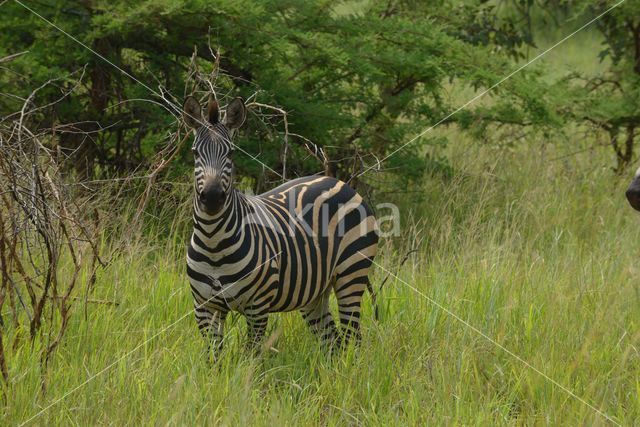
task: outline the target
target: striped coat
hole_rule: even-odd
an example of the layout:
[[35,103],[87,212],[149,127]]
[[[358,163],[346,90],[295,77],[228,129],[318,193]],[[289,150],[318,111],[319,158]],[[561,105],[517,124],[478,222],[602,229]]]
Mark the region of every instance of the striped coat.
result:
[[[312,176],[292,180],[266,193],[256,196],[245,195],[233,187],[231,153],[233,149],[228,129],[240,126],[244,120],[244,104],[238,98],[228,106],[225,124],[218,122],[217,103],[210,102],[208,116],[204,122],[198,102],[189,97],[185,103],[185,121],[197,129],[194,143],[195,165],[194,227],[187,255],[187,270],[194,299],[196,320],[200,329],[215,347],[221,347],[225,317],[230,310],[242,312],[247,319],[250,345],[255,346],[263,338],[269,313],[300,310],[311,330],[318,335],[326,347],[332,347],[354,336],[359,338],[360,308],[362,296],[368,285],[368,273],[376,252],[378,238],[376,221],[370,209],[356,192],[343,182],[329,177]],[[331,292],[336,296],[342,333],[338,333],[328,303]]]

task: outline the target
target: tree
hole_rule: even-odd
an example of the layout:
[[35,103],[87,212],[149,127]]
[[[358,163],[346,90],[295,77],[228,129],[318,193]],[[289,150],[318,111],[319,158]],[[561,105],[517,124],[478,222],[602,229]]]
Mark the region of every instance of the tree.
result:
[[[583,87],[588,96],[584,103],[580,112],[586,120],[595,123],[608,133],[611,145],[616,155],[617,171],[623,171],[634,159],[634,151],[640,128],[640,3],[631,1],[623,4],[601,19],[597,25],[604,38],[605,48],[600,53],[601,60],[609,56],[614,65],[604,74],[588,80]],[[607,6],[607,2],[599,1],[590,8],[598,7],[603,8]]]
[[[598,56],[601,61],[610,60],[612,65],[604,72],[594,76],[578,72],[569,74],[553,88],[560,94],[556,98],[557,107],[567,120],[580,124],[588,124],[604,132],[615,155],[617,172],[623,172],[634,159],[635,148],[640,131],[640,3],[636,1],[626,1],[612,10],[593,24],[602,37],[603,47]],[[543,9],[547,16],[577,18],[599,14],[612,7],[614,3],[602,0],[591,2],[576,0],[555,1],[545,0],[536,5],[538,10]]]
[[[65,1],[51,0],[32,4],[36,10],[121,69],[115,68],[14,2],[3,6],[0,57],[23,51],[30,52],[12,61],[13,73],[0,77],[0,85],[20,88],[19,98],[42,81],[86,70],[82,86],[65,100],[64,105],[42,112],[41,127],[76,121],[74,129],[60,129],[59,147],[75,154],[78,177],[119,173],[142,166],[160,148],[175,119],[169,112],[192,88],[184,88],[193,53],[200,66],[218,59],[222,72],[216,81],[222,92],[264,102],[287,110],[288,142],[304,137],[323,147],[330,157],[329,173],[344,179],[398,148],[407,139],[456,108],[443,89],[448,82],[480,88],[496,83],[511,67],[510,58],[518,57],[530,37],[517,31],[512,21],[500,18],[492,6],[481,0],[460,3],[451,1],[425,2],[406,0],[356,3],[321,0],[277,0],[265,2],[242,0],[158,0],[133,3],[121,0]],[[527,84],[519,77],[502,89],[502,101],[496,109],[485,108],[450,119],[468,128],[472,123],[504,120],[528,124],[526,117],[542,108]],[[261,120],[251,120],[241,139],[242,147],[276,170],[284,168],[282,115],[269,114],[266,121],[279,130],[275,132]],[[426,164],[420,147],[435,141],[425,138],[392,156],[383,166],[403,181],[419,177]],[[292,145],[287,176],[315,173],[322,167]],[[240,175],[259,176],[262,166],[247,157],[236,158]],[[154,99],[147,89],[126,76],[123,71],[166,96],[156,100],[164,109],[146,100]],[[0,102],[3,111],[13,111],[19,99],[3,98]],[[39,95],[45,99],[57,96],[50,90]],[[219,59],[211,47],[221,49]],[[276,174],[266,174],[275,181]],[[265,113],[256,107],[255,114]]]

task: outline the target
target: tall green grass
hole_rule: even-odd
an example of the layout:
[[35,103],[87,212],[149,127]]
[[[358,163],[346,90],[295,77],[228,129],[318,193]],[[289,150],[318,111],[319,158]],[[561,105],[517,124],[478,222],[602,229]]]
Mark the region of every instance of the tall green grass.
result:
[[[427,177],[422,185],[423,201],[412,208],[416,223],[403,216],[405,237],[392,245],[383,242],[379,263],[394,272],[407,247],[420,247],[386,284],[381,294],[381,320],[373,322],[369,300],[365,304],[363,344],[333,361],[326,358],[296,312],[272,317],[270,333],[282,333],[271,351],[256,359],[243,353],[244,320],[233,316],[228,323],[229,341],[218,366],[211,367],[202,360],[203,345],[191,314],[192,302],[183,264],[188,233],[152,229],[128,242],[126,250],[97,280],[94,297],[117,301],[119,305],[89,305],[86,320],[78,303],[69,329],[46,374],[46,393],[42,394],[37,356],[27,345],[10,362],[11,385],[1,415],[4,425],[26,421],[59,398],[69,394],[33,420],[33,424],[129,424],[170,425],[254,423],[258,425],[431,424],[500,425],[534,424],[604,425],[607,419],[429,301],[437,302],[595,407],[624,425],[640,421],[640,395],[638,259],[640,255],[638,219],[623,198],[624,181],[615,177],[608,167],[608,152],[589,151],[563,158],[576,147],[539,149],[534,142],[510,151],[460,142],[446,152],[457,171],[450,181]],[[387,273],[377,267],[373,281],[379,284]],[[184,223],[174,224],[175,230],[185,230]],[[424,293],[422,297],[403,282]]]
[[[245,321],[233,316],[228,323],[229,341],[217,367],[203,362],[203,344],[194,322],[184,259],[189,227],[188,188],[154,219],[150,217],[141,233],[127,233],[113,264],[97,278],[93,298],[114,301],[119,305],[88,305],[86,319],[78,302],[68,330],[46,374],[46,393],[42,388],[36,342],[23,344],[9,361],[11,384],[1,407],[0,422],[9,426],[32,419],[31,424],[122,425],[256,424],[367,425],[391,424],[538,425],[610,425],[606,418],[544,377],[549,377],[620,424],[629,425],[640,423],[640,292],[638,286],[640,250],[640,218],[627,205],[622,192],[627,182],[611,173],[611,158],[607,148],[588,149],[592,143],[576,135],[571,142],[527,140],[498,149],[460,139],[433,155],[446,155],[454,171],[451,179],[425,178],[414,193],[387,197],[402,206],[403,237],[383,241],[373,280],[380,285],[389,269],[399,276],[388,280],[380,295],[381,319],[373,322],[369,299],[365,301],[362,344],[334,361],[326,358],[296,312],[272,316],[269,333],[280,336],[261,358],[247,357],[242,350]],[[573,68],[596,72],[602,66],[588,58],[599,41],[591,34],[548,55],[540,66],[559,75]],[[399,260],[412,248],[418,249],[400,269]],[[496,342],[541,372],[544,376],[500,348]],[[129,222],[124,221],[108,233],[121,234]],[[434,302],[455,314],[459,320],[439,308]]]

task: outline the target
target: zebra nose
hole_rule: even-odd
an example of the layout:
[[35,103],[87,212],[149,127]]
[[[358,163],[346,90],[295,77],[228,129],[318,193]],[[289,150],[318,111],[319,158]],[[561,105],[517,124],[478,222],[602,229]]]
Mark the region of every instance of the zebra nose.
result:
[[629,203],[634,209],[640,211],[640,186],[636,185],[634,187],[633,183],[626,191],[626,196]]
[[222,206],[224,204],[225,194],[221,184],[218,182],[207,182],[204,186],[198,197],[199,201],[203,207],[206,212],[212,214],[217,212]]

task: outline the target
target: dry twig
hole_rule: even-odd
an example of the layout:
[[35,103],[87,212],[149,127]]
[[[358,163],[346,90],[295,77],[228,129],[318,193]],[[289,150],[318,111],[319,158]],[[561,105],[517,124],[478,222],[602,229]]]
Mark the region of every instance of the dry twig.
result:
[[[23,325],[28,329],[31,341],[42,334],[42,328],[48,328],[46,341],[41,356],[43,373],[53,353],[59,344],[68,326],[72,302],[79,299],[75,294],[81,285],[90,288],[99,267],[107,264],[101,258],[97,235],[100,229],[98,221],[92,221],[65,184],[61,172],[61,163],[55,150],[51,148],[53,129],[35,129],[38,113],[51,107],[56,102],[35,106],[38,92],[53,82],[49,81],[36,89],[26,98],[20,110],[0,119],[0,186],[3,190],[0,194],[0,311],[8,301],[10,318],[0,321],[0,371],[5,382],[10,382],[7,369],[8,351],[17,347]],[[68,96],[80,84],[78,80],[56,103]],[[81,277],[89,277],[88,282],[82,283]],[[85,303],[90,300],[85,296]]]

